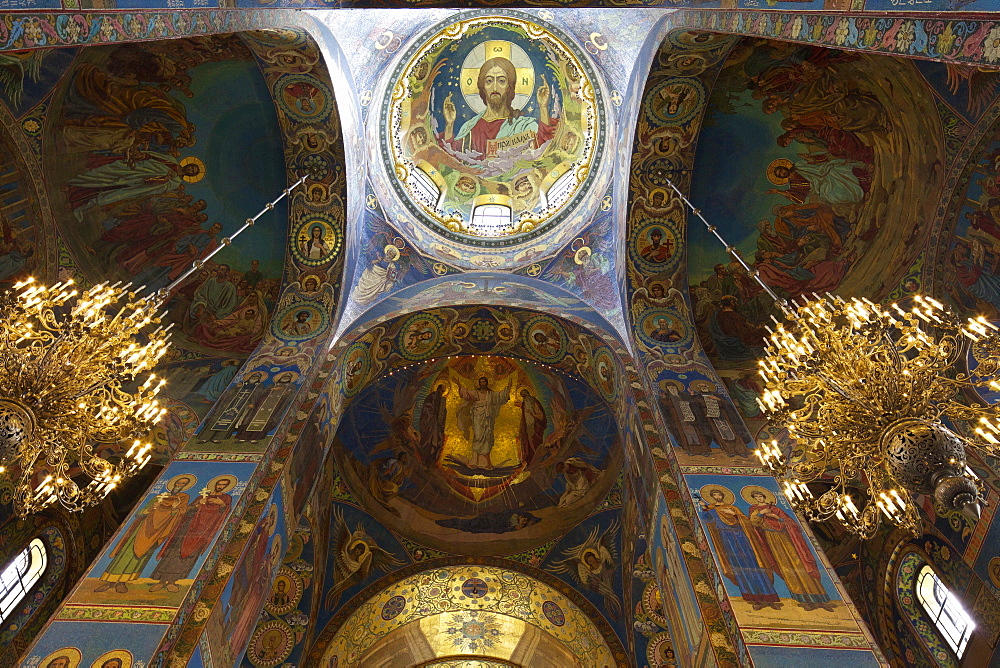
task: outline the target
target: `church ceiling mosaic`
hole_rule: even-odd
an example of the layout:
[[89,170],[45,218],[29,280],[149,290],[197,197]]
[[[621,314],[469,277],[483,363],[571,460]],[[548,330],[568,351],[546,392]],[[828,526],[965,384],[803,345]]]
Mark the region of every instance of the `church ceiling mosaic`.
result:
[[[989,59],[992,24],[917,21],[744,12],[704,14],[699,22],[869,50],[857,53],[654,27],[655,11],[626,26],[620,16],[500,10],[408,18],[364,17],[335,33],[359,71],[335,88],[316,46],[298,29],[143,46],[112,44],[138,31],[159,37],[212,29],[211,12],[190,12],[193,24],[139,15],[53,17],[46,23],[1,21],[0,39],[27,46],[104,40],[103,46],[51,54],[36,81],[32,54],[16,54],[23,88],[7,90],[6,146],[41,151],[51,197],[62,219],[47,232],[11,215],[0,220],[0,281],[34,270],[164,282],[195,251],[217,242],[253,201],[303,172],[312,177],[272,228],[256,227],[259,244],[232,247],[171,303],[182,345],[168,367],[170,417],[156,434],[161,462],[186,443],[31,654],[42,665],[65,652],[75,662],[183,659],[268,666],[298,660],[311,634],[324,636],[305,661],[340,665],[410,631],[435,639],[440,665],[479,653],[515,663],[515,644],[526,632],[553,634],[596,665],[625,663],[622,643],[647,663],[817,661],[878,662],[807,531],[797,524],[749,457],[752,439],[737,410],[756,418],[752,365],[769,310],[714,242],[692,231],[663,178],[694,186],[693,198],[764,275],[790,296],[823,289],[898,297],[933,273],[967,309],[993,308],[993,210],[995,77],[872,56],[876,50]],[[936,516],[935,526],[988,589],[999,569],[981,545],[993,541],[986,516],[979,527]],[[320,485],[329,516],[319,520],[324,551],[310,554],[293,522],[322,476],[318,463],[332,441],[336,472]],[[920,254],[944,217],[934,198],[947,179],[958,236],[940,259]],[[369,166],[348,203],[343,144],[369,152]],[[284,158],[285,175],[231,158],[235,144]],[[100,644],[130,610],[140,618],[113,658]],[[621,507],[626,480],[655,519],[634,523]],[[361,136],[341,137],[336,105],[358,105]],[[32,166],[0,163],[0,179],[30,187]],[[632,76],[641,50],[656,60],[648,82]],[[537,569],[540,581],[523,586],[508,562]],[[619,139],[636,111],[635,142]],[[667,34],[658,52],[645,39]]]
[[[162,464],[192,435],[200,419],[234,379],[242,362],[265,339],[282,342],[271,350],[296,376],[310,365],[297,346],[328,327],[341,265],[342,217],[309,221],[303,214],[341,200],[342,177],[335,145],[338,130],[331,97],[309,97],[318,115],[300,119],[283,109],[294,108],[296,94],[323,89],[314,46],[300,32],[256,32],[257,40],[229,35],[141,44],[110,45],[80,50],[36,51],[7,64],[11,74],[2,92],[14,118],[4,116],[18,150],[10,152],[6,186],[4,247],[0,262],[10,280],[31,271],[87,284],[104,279],[130,279],[149,290],[163,285],[184,270],[195,256],[216,247],[250,211],[248,204],[279,193],[286,181],[278,155],[285,153],[289,175],[315,166],[310,192],[293,194],[291,210],[283,202],[178,291],[168,305],[168,317],[179,332],[160,372],[169,382],[164,403],[170,413],[152,435]],[[291,245],[297,290],[279,297],[285,267],[288,218],[302,237],[321,224],[320,254],[304,239]],[[45,191],[26,196],[31,183],[21,176],[43,169],[52,174]],[[233,87],[234,95],[218,96],[218,89]],[[33,156],[22,168],[14,156]]]
[[[930,230],[944,173],[945,153],[934,97],[914,66],[905,61],[744,39],[728,56],[713,90],[699,137],[692,196],[721,233],[781,296],[792,299],[814,293],[862,294],[877,300],[895,289],[912,266]],[[737,403],[752,416],[756,381],[746,371],[763,353],[764,326],[777,311],[770,300],[702,226],[690,228],[688,264],[693,314],[700,341],[717,369],[727,376]],[[913,180],[898,178],[901,173],[916,176]]]
[[521,573],[490,566],[451,566],[438,568],[406,578],[361,604],[342,626],[326,647],[321,665],[330,665],[334,655],[346,666],[358,661],[379,638],[416,619],[429,619],[433,623],[420,625],[438,657],[461,653],[508,659],[516,647],[525,625],[531,625],[554,637],[586,666],[613,666],[619,663],[601,632],[577,605],[552,587]]
[[[196,258],[217,246],[248,215],[248,203],[260,198],[260,193],[279,193],[285,185],[283,163],[273,159],[282,154],[281,136],[274,109],[251,51],[235,36],[165,43],[151,46],[123,45],[82,50],[52,100],[43,141],[43,161],[50,178],[50,194],[60,212],[59,229],[69,247],[88,250],[74,253],[74,261],[88,281],[126,280],[157,291],[182,274]],[[251,232],[252,242],[226,247],[197,278],[181,288],[167,306],[187,347],[218,354],[249,354],[263,338],[281,281],[288,211],[284,203]],[[232,91],[224,97],[217,94],[220,88]]]
[[[587,38],[568,31],[565,17],[548,12],[497,11],[493,12],[370,12],[327,23],[351,64],[372,166],[365,194],[366,211],[344,319],[354,319],[405,287],[468,270],[512,271],[560,286],[598,308],[622,330],[619,302],[620,281],[616,255],[607,251],[616,235],[616,212],[609,170],[619,145],[609,141],[616,131],[634,56],[642,45],[653,16],[643,12],[637,23],[586,11]],[[499,49],[500,60],[522,76],[509,91],[510,102],[494,120],[478,90],[481,72],[486,96],[485,48]],[[516,143],[494,155],[468,147],[475,126],[497,141]],[[469,229],[472,219],[495,222],[509,213],[512,225],[491,231]],[[446,141],[445,108],[454,113],[451,140]],[[540,123],[539,91],[545,97],[549,123]],[[621,40],[609,44],[606,30],[618,31]],[[471,215],[477,200],[487,217]]]
[[470,245],[504,245],[525,241],[545,233],[578,204],[604,149],[602,97],[589,64],[572,46],[544,27],[517,17],[487,17],[469,19],[446,26],[403,55],[383,112],[385,161],[394,168],[396,189],[414,211],[442,235]]
[[[528,362],[497,356],[455,356],[406,367],[380,379],[360,392],[342,418],[336,437],[341,471],[352,490],[375,517],[395,531],[421,543],[453,553],[488,554],[518,552],[551,540],[582,520],[606,494],[620,467],[621,447],[612,410],[603,399],[578,379]],[[541,319],[529,326],[543,352],[558,354],[558,330],[555,321]],[[432,333],[433,315],[417,314],[401,332],[418,346],[422,335]]]

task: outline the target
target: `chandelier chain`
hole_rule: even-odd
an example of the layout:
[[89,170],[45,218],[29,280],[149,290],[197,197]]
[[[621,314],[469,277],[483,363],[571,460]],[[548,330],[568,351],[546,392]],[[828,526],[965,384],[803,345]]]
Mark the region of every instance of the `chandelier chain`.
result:
[[151,460],[153,444],[144,439],[167,412],[156,397],[166,382],[150,373],[168,349],[172,325],[161,325],[166,314],[162,309],[175,289],[307,179],[303,176],[204,256],[197,260],[176,280],[151,295],[142,296],[145,286],[134,288],[129,282],[101,283],[82,291],[69,280],[47,287],[29,278],[15,284],[12,290],[0,295],[0,483],[11,480],[14,511],[22,518],[56,503],[74,512],[97,503]]
[[[845,299],[828,293],[783,300],[723,237],[670,179],[667,184],[735,260],[773,300],[784,316],[780,322],[775,316],[758,370],[765,387],[757,402],[772,428],[789,437],[760,443],[756,455],[779,480],[787,500],[809,520],[834,519],[862,538],[872,537],[884,519],[916,535],[922,525],[914,495],[921,494],[932,498],[940,514],[960,513],[975,521],[985,500],[985,487],[966,462],[966,446],[1000,455],[1000,410],[979,399],[974,406],[957,401],[964,391],[985,388],[1000,392],[1000,329],[981,316],[962,321],[944,305],[930,297],[914,295],[909,311],[894,303],[885,308],[865,298]],[[974,374],[964,373],[957,367],[972,353],[979,362]],[[966,423],[974,436],[953,432],[954,423]]]

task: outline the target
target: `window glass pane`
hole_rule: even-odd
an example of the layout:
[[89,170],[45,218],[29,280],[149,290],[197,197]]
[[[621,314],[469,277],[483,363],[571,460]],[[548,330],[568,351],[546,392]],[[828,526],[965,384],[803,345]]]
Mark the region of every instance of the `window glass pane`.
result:
[[918,600],[936,626],[938,630],[955,652],[958,657],[962,657],[975,625],[956,597],[937,576],[929,565],[924,564],[918,576],[916,591]]
[[480,236],[495,237],[502,236],[511,230],[512,222],[512,212],[509,207],[497,204],[485,204],[476,207],[473,212],[471,224],[472,230]]
[[8,564],[0,574],[0,624],[6,619],[10,613],[38,580],[44,571],[47,564],[47,556],[44,544],[40,539],[36,538]]
[[431,205],[435,205],[440,194],[439,189],[430,177],[424,172],[418,168],[413,171],[413,185],[424,197],[428,199]]

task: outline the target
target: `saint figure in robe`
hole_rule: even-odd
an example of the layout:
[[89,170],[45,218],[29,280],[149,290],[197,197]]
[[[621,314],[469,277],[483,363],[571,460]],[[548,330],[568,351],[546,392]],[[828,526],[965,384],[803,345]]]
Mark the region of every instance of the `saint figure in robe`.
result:
[[551,119],[549,115],[550,88],[545,82],[535,91],[539,109],[539,116],[536,120],[511,107],[515,94],[517,74],[514,64],[506,57],[495,57],[487,60],[480,68],[477,84],[480,98],[487,108],[463,124],[456,134],[454,127],[457,116],[457,111],[449,93],[443,104],[443,114],[446,123],[442,139],[456,150],[466,151],[471,150],[483,156],[496,155],[496,145],[490,146],[491,141],[508,138],[521,139],[532,148],[539,148],[554,136],[558,119]]
[[483,469],[492,469],[493,465],[490,456],[495,443],[494,438],[495,423],[501,407],[510,400],[511,380],[502,391],[494,391],[490,389],[488,377],[479,377],[477,388],[470,390],[458,383],[459,394],[466,403],[458,414],[459,423],[472,447],[472,456],[469,463],[472,467]]

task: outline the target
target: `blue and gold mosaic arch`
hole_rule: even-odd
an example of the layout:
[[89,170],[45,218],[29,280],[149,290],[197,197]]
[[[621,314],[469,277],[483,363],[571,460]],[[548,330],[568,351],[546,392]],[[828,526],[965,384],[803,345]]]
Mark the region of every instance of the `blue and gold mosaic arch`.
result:
[[479,15],[434,27],[405,54],[391,78],[391,89],[382,106],[381,147],[393,188],[410,213],[433,231],[454,242],[481,247],[506,247],[536,238],[562,223],[580,202],[592,181],[604,147],[604,115],[600,87],[588,62],[571,41],[552,28],[510,11],[495,15]]

